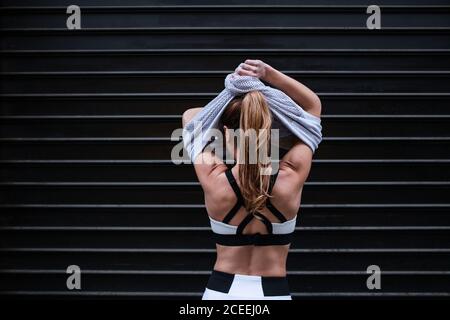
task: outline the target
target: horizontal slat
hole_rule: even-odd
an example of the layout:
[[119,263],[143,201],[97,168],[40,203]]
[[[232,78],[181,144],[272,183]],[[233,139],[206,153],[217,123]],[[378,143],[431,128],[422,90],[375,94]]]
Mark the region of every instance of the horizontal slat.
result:
[[[165,94],[158,93],[124,94],[107,93],[103,94],[21,94],[8,94],[0,95],[2,102],[0,106],[1,115],[77,115],[81,114],[88,115],[131,115],[135,114],[146,115],[180,115],[189,107],[203,107],[218,94],[212,93],[179,94],[174,92]],[[346,115],[351,114],[365,114],[369,115],[388,114],[449,114],[450,93],[372,93],[368,94],[358,93],[322,93],[318,93],[322,101],[324,114]]]
[[[203,92],[193,93],[176,93],[178,92],[162,93],[157,92],[153,93],[58,93],[47,93],[41,94],[37,93],[19,94],[2,94],[1,97],[6,99],[33,98],[59,99],[63,98],[80,99],[103,99],[107,98],[111,99],[124,98],[130,99],[153,98],[160,98],[165,99],[172,98],[183,98],[183,99],[201,96],[207,96],[213,98],[219,93],[207,93]],[[393,99],[416,98],[423,99],[446,98],[450,97],[450,93],[446,92],[392,92],[384,93],[372,92],[368,93],[360,92],[326,92],[322,93],[318,92],[317,94],[326,97],[351,99],[364,98],[386,99],[387,98]]]
[[293,55],[302,54],[309,55],[307,54],[332,55],[384,55],[388,54],[397,55],[433,55],[448,54],[450,49],[423,49],[419,48],[405,49],[388,49],[378,48],[368,49],[360,48],[338,49],[313,49],[315,48],[301,49],[290,48],[282,49],[264,48],[232,49],[208,48],[205,49],[189,48],[178,49],[156,48],[154,49],[67,49],[43,49],[17,50],[13,49],[9,50],[1,50],[0,54],[5,56],[12,55],[61,55],[68,54],[91,55],[104,55],[109,54],[116,55],[138,54],[161,55],[161,54],[170,55],[200,54],[201,55],[228,54],[232,55],[248,53],[261,53],[274,55],[279,53]]
[[[142,204],[68,204],[0,204],[0,207],[5,208],[138,208],[142,209],[149,208],[176,208],[180,209],[185,208],[204,208],[204,205],[196,204]],[[396,208],[400,207],[411,208],[450,208],[450,203],[432,203],[434,204],[418,203],[414,204],[408,203],[390,204],[382,203],[363,203],[361,204],[302,204],[302,207],[317,208]]]
[[450,50],[442,49],[409,49],[404,50],[362,49],[330,49],[326,50],[314,49],[249,49],[244,50],[202,49],[147,49],[133,50],[129,49],[117,50],[12,50],[0,51],[3,63],[2,67],[3,71],[81,71],[85,70],[96,71],[114,71],[125,70],[130,71],[155,70],[225,70],[236,65],[250,57],[256,57],[279,69],[309,70],[411,70],[412,65],[414,70],[450,70]]
[[[0,133],[3,138],[10,137],[100,137],[104,136],[119,137],[135,137],[144,136],[149,137],[170,136],[174,130],[181,128],[181,117],[172,115],[160,116],[77,116],[21,116],[0,117],[1,126]],[[346,117],[329,116],[325,115],[322,119],[322,135],[327,136],[365,136],[369,137],[374,136],[450,136],[448,128],[450,124],[450,115],[441,115],[381,116],[350,115]]]
[[[164,93],[171,92],[186,93],[193,92],[222,90],[225,76],[233,70],[227,71],[173,71],[95,72],[39,72],[3,73],[1,84],[3,93],[69,93],[87,93],[91,92],[100,93],[116,92],[125,93],[144,93],[153,92]],[[347,92],[447,92],[450,86],[450,71],[387,71],[383,72],[375,71],[290,71],[286,73],[318,91]]]
[[[82,77],[89,76],[122,76],[139,77],[143,76],[154,77],[170,77],[175,75],[182,77],[191,76],[199,78],[203,76],[216,76],[221,78],[234,70],[216,70],[204,71],[205,70],[199,71],[190,70],[184,71],[177,70],[143,71],[51,71],[53,72],[43,71],[1,72],[1,76],[13,77],[11,76],[22,77],[56,77],[65,76],[74,77],[78,76]],[[433,75],[448,75],[450,71],[435,70],[433,71],[420,71],[414,70],[404,71],[391,70],[379,71],[369,70],[341,71],[319,70],[281,70],[281,72],[289,74],[292,76],[299,75],[304,75],[331,76],[335,75],[346,76],[364,75],[371,76],[382,76]]]
[[[176,136],[174,138],[170,137],[16,137],[0,138],[0,141],[5,143],[10,142],[55,142],[60,141],[71,142],[82,142],[86,141],[95,142],[142,142],[140,141],[149,142],[159,141],[172,142],[181,142],[180,137]],[[421,140],[434,141],[443,141],[450,140],[450,137],[430,136],[432,137],[424,136],[409,136],[405,137],[387,136],[364,137],[360,136],[356,137],[349,137],[343,136],[341,137],[324,137],[322,141],[409,141]]]
[[[100,227],[104,226],[111,227],[209,227],[209,222],[204,205],[187,205],[183,206],[169,205],[139,205],[47,205],[31,204],[29,205],[0,205],[2,212],[2,225],[7,226],[29,227],[40,226],[74,226],[86,227],[93,226]],[[377,204],[358,205],[344,204],[324,205],[302,204],[300,211],[297,225],[301,227],[349,227],[353,226],[374,228],[379,227],[440,226],[445,227],[450,226],[450,203],[446,205],[430,204]]]
[[[48,141],[28,140],[26,143],[24,140],[8,141],[3,140],[1,148],[2,152],[0,155],[7,158],[55,158],[59,158],[63,155],[63,157],[76,158],[81,156],[85,159],[113,158],[119,156],[119,158],[135,158],[136,152],[142,154],[136,158],[146,159],[165,158],[170,154],[174,143],[168,143],[168,139],[149,139],[145,140],[134,140],[135,144],[124,141],[120,142],[111,140],[104,140],[103,142],[91,140],[79,141],[70,145],[62,140],[53,140],[53,142]],[[112,149],[110,143],[117,144]],[[103,143],[107,143],[102,147]]]
[[[122,12],[126,13],[143,11],[148,12],[162,13],[173,12],[207,12],[219,10],[225,12],[236,12],[241,11],[247,13],[256,12],[256,13],[274,10],[270,12],[289,12],[293,11],[297,12],[331,12],[340,11],[345,12],[350,11],[359,11],[368,7],[364,4],[339,4],[335,5],[291,4],[272,3],[262,4],[196,4],[192,0],[190,4],[185,2],[185,4],[171,5],[130,5],[126,6],[108,5],[98,5],[82,6],[88,12],[100,12],[113,13]],[[450,11],[450,6],[446,5],[438,5],[427,2],[421,5],[413,4],[383,4],[382,7],[388,12],[401,12],[402,10],[420,12],[429,12]],[[5,13],[14,13],[53,12],[68,8],[67,6],[57,5],[52,6],[48,5],[43,6],[39,3],[33,6],[12,6],[8,5],[0,8],[0,12]]]
[[[85,269],[132,270],[163,270],[178,272],[188,270],[212,270],[216,255],[213,249],[199,250],[155,250],[147,249],[129,250],[123,249],[109,250],[105,249],[69,248],[9,248],[0,250],[4,259],[0,260],[0,267],[5,268],[30,268],[43,269],[51,267],[64,269],[75,263]],[[383,270],[415,271],[419,270],[436,271],[448,270],[448,260],[450,256],[450,250],[411,249],[398,249],[394,250],[386,249],[346,249],[302,249],[292,248],[287,263],[289,272],[310,271],[357,271],[366,270],[369,265],[376,264],[382,266]]]
[[[85,204],[109,204],[113,198],[115,203],[120,204],[182,204],[203,203],[204,197],[201,187],[196,183],[162,183],[123,183],[78,183],[74,182],[66,183],[45,182],[39,183],[4,183],[0,185],[4,203],[17,204],[49,203],[64,204],[76,203]],[[302,197],[302,201],[307,204],[352,203],[403,203],[407,202],[418,203],[447,203],[450,189],[450,183],[442,182],[344,182],[307,182]],[[167,195],[174,195],[172,198]]]
[[[140,165],[138,164],[147,165],[171,165],[173,164],[172,160],[138,160],[134,159],[126,160],[114,160],[108,159],[96,160],[92,159],[80,160],[72,159],[58,160],[48,159],[44,160],[36,159],[32,160],[20,159],[13,159],[11,160],[0,160],[0,163],[5,165],[12,164],[31,164],[29,165],[38,164],[71,164],[75,165],[78,164],[107,165]],[[360,164],[393,164],[397,163],[402,164],[406,163],[413,164],[417,164],[426,163],[430,164],[449,163],[450,159],[312,159],[312,163],[331,164],[343,164],[347,163]]]
[[[110,274],[98,274],[82,273],[82,283],[83,291],[124,291],[133,290],[146,292],[151,291],[155,292],[192,290],[199,291],[203,290],[208,280],[208,275],[199,274],[185,275],[124,274],[120,275]],[[288,277],[289,285],[293,292],[318,292],[331,291],[337,292],[348,291],[370,293],[366,285],[368,274],[356,274],[335,275],[331,274],[309,275],[292,275]],[[450,283],[449,275],[429,274],[408,274],[402,275],[382,274],[382,287],[379,292],[422,292],[427,292],[424,288],[429,287],[428,292],[438,292],[450,294],[448,290]],[[31,274],[0,274],[0,278],[2,282],[2,291],[25,290],[31,290],[35,288],[46,288],[42,291],[62,290],[67,289],[66,284],[68,275],[64,273],[52,274],[47,273]]]
[[[210,275],[212,271],[208,270],[129,270],[113,270],[105,269],[101,270],[87,269],[89,270],[83,269],[81,273],[92,275],[172,275],[187,275],[191,276],[198,275]],[[288,271],[287,275],[295,276],[300,275],[315,275],[319,276],[324,275],[367,275],[366,270],[342,271],[320,271],[313,270],[309,271]],[[62,274],[67,275],[66,269],[0,269],[0,274],[55,274],[53,275]],[[383,270],[383,275],[446,275],[450,274],[450,271],[399,271]]]
[[[117,181],[192,181],[196,179],[195,173],[192,165],[176,165],[170,160],[153,161],[149,160],[58,160],[6,160],[0,162],[0,178],[4,181]],[[410,181],[414,180],[435,181],[450,181],[450,159],[402,159],[396,160],[384,159],[354,160],[350,159],[334,160],[319,160],[313,159],[313,166],[308,179],[310,181]]]
[[[12,296],[21,295],[19,296],[38,297],[73,297],[81,298],[90,297],[128,297],[144,297],[157,300],[180,299],[191,299],[195,297],[200,299],[204,291],[198,292],[136,292],[130,291],[126,292],[108,291],[93,291],[89,292],[81,291],[45,291],[47,292],[36,291],[14,290],[16,291],[8,291],[0,292],[0,295]],[[443,292],[389,292],[385,293],[369,292],[325,292],[315,293],[291,292],[293,299],[298,299],[323,297],[330,298],[328,297],[350,298],[354,297],[361,298],[383,298],[387,297],[402,298],[406,297],[411,298],[436,297],[446,297],[450,294]]]
[[[83,6],[83,27],[131,27],[204,26],[220,26],[224,27],[237,26],[248,26],[250,21],[255,26],[313,26],[322,27],[326,26],[349,27],[364,26],[367,18],[366,12],[367,6],[315,6],[293,5],[289,6],[271,5],[255,5],[251,6],[240,5],[207,6],[143,6],[139,7],[113,6],[100,7],[88,6]],[[383,26],[449,26],[449,15],[450,11],[448,6],[382,6]],[[2,18],[2,26],[17,28],[60,27],[67,17],[65,7],[6,7],[1,10]]]
[[[214,26],[206,27],[191,26],[187,27],[119,27],[97,28],[86,28],[71,30],[71,32],[94,33],[115,33],[119,32],[126,33],[193,33],[197,32],[202,33],[237,33],[240,31],[254,33],[276,33],[281,31],[291,33],[327,33],[331,31],[348,31],[358,33],[364,33],[368,31],[367,27],[319,27],[297,27],[283,26],[272,27],[268,26],[262,27],[254,27],[250,26],[242,27],[222,27]],[[446,33],[450,32],[450,28],[446,27],[389,27],[375,30],[383,30],[389,33],[428,33],[433,32],[442,33]],[[3,28],[2,32],[6,34],[15,34],[26,33],[43,34],[52,33],[54,34],[67,32],[68,29],[63,27],[51,28],[40,27],[38,28]]]
[[[95,181],[93,182],[65,181],[65,182],[54,181],[32,182],[26,181],[22,182],[10,181],[0,181],[0,186],[14,186],[21,187],[19,186],[41,187],[50,186],[57,187],[76,187],[80,186],[87,187],[93,187],[97,186],[106,187],[146,187],[159,186],[163,187],[166,186],[179,187],[188,186],[186,187],[200,186],[200,183],[196,181],[186,181],[182,182],[176,181],[172,182],[162,181],[150,182],[146,181],[140,182],[114,182],[116,181],[100,182]],[[348,186],[377,186],[381,185],[386,186],[418,186],[422,185],[433,186],[445,186],[450,185],[450,181],[369,181],[336,181],[314,182],[308,181],[303,185],[308,186],[325,186],[329,185]]]
[[[214,242],[211,236],[211,231],[206,229],[202,230],[154,230],[150,231],[142,230],[47,230],[2,230],[2,246],[14,248],[28,247],[39,248],[53,247],[58,248],[74,247],[103,248],[132,248],[136,249],[155,248],[165,248],[169,249],[182,248],[198,249],[205,248],[214,248]],[[293,234],[292,248],[307,249],[338,249],[349,248],[360,249],[367,248],[378,249],[395,248],[422,249],[433,247],[438,243],[440,248],[450,248],[450,232],[445,230],[325,230],[317,230],[305,229]]]
[[[118,227],[105,226],[107,227],[97,226],[36,226],[0,226],[0,231],[67,231],[71,232],[76,231],[103,231],[107,232],[116,231],[124,231],[128,232],[139,231],[137,232],[146,231],[209,231],[210,227],[203,226],[187,227],[172,227],[174,226],[166,227],[144,227],[140,226],[126,227],[122,226]],[[306,227],[303,226],[294,228],[297,231],[362,231],[367,230],[374,231],[414,231],[412,230],[421,231],[441,231],[450,230],[450,226],[388,226],[390,227],[382,226],[342,226],[322,227],[324,226]]]
[[[16,138],[0,139],[2,151],[0,155],[2,160],[13,159],[125,159],[147,160],[169,159],[173,146],[180,142],[171,141],[167,138],[112,138],[46,138]],[[315,159],[347,159],[351,158],[362,159],[381,159],[392,158],[396,159],[415,158],[438,159],[450,159],[450,140],[436,137],[396,138],[383,137],[378,139],[358,137],[348,138],[332,138],[325,137],[315,155]]]
[[[155,5],[159,6],[176,5],[211,5],[210,1],[200,0],[189,0],[189,3],[184,0],[127,0],[127,6],[151,6]],[[19,2],[12,0],[2,0],[2,5],[18,7],[55,6],[70,5],[72,2],[65,0],[40,0],[38,5],[35,0],[22,0]],[[424,0],[410,0],[406,2],[405,0],[379,0],[378,5],[391,5],[395,4],[402,5],[427,5],[448,4],[448,0],[434,0],[430,1]],[[77,4],[84,6],[100,6],[104,7],[117,6],[123,6],[123,0],[79,0]],[[217,0],[213,3],[216,5],[261,5],[261,0]],[[321,5],[336,5],[336,1],[332,0],[309,0],[301,2],[304,5],[310,5],[314,6]],[[265,4],[288,5],[298,5],[298,1],[294,0],[270,0],[268,1],[264,1]],[[346,0],[345,5],[367,5],[367,0]]]
[[[216,249],[203,248],[199,249],[183,248],[113,248],[96,248],[92,247],[80,248],[70,248],[44,247],[40,248],[32,247],[5,247],[0,248],[0,252],[11,253],[60,253],[64,252],[77,253],[216,253]],[[378,248],[315,248],[313,249],[310,248],[306,249],[291,249],[290,252],[295,253],[412,253],[450,253],[450,248]]]
[[2,50],[47,49],[107,49],[168,48],[172,49],[179,48],[253,48],[257,45],[261,48],[315,48],[319,49],[332,48],[381,48],[408,49],[417,48],[417,42],[424,49],[450,49],[449,35],[450,28],[386,28],[378,30],[369,30],[365,27],[357,28],[286,28],[282,27],[262,28],[243,27],[229,28],[183,28],[179,27],[169,28],[97,28],[73,30],[68,30],[64,28],[54,29],[2,29]]

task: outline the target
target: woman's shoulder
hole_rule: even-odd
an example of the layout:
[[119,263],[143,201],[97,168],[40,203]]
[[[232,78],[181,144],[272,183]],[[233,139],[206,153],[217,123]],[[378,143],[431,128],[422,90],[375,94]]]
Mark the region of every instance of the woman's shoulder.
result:
[[280,180],[278,185],[282,185],[277,190],[286,190],[287,193],[291,187],[297,189],[302,187],[308,176],[311,168],[312,162],[312,151],[307,145],[300,141],[293,146],[282,158],[279,163],[279,172],[277,180]]

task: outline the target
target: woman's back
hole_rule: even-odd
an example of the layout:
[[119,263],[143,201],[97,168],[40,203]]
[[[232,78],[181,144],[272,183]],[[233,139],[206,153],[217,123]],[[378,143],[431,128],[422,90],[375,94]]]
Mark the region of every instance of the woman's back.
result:
[[[286,262],[290,244],[278,245],[233,245],[233,246],[217,244],[217,258],[214,269],[225,272],[253,275],[276,276],[284,276],[286,272]],[[312,153],[308,147],[299,141],[283,158],[280,163],[279,170],[271,190],[269,201],[272,206],[284,216],[287,221],[283,224],[295,224],[300,204],[301,194],[303,185],[308,175],[311,164]],[[220,164],[202,185],[205,192],[205,203],[208,214],[213,223],[221,222],[227,214],[235,205],[238,199],[226,175],[227,167]],[[268,234],[267,225],[257,217],[248,222],[242,230],[242,234]],[[258,211],[276,227],[281,227],[280,219],[276,216],[266,206]],[[226,223],[230,225],[237,226],[245,219],[248,213],[242,205],[230,221]],[[231,171],[234,178],[239,176],[239,166],[234,166]],[[236,182],[240,190],[238,178]]]

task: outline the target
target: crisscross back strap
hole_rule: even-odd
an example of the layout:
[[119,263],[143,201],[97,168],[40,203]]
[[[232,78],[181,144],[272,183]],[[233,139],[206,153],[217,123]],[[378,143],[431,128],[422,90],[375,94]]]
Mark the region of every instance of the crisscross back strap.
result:
[[271,194],[273,188],[276,180],[278,176],[279,172],[278,170],[277,173],[273,175],[272,174],[270,180],[269,184],[268,193]]
[[238,226],[237,231],[236,229],[236,234],[243,234],[243,231],[244,229],[253,218],[253,216],[252,214],[248,214],[241,222]]
[[[280,222],[284,222],[288,220],[287,219],[271,202],[270,199],[267,199],[266,204],[266,206],[269,210]],[[276,174],[272,175],[270,181],[268,192],[270,195],[271,193],[279,173],[279,169]]]
[[232,173],[231,169],[229,169],[225,171],[225,172],[227,179],[229,182],[237,198],[237,201],[233,208],[232,208],[222,221],[222,222],[227,223],[229,223],[234,216],[235,216],[239,209],[243,206],[244,202],[243,197],[238,186],[236,181]]
[[232,173],[231,169],[227,169],[225,173],[228,180],[235,194],[238,199],[242,204],[244,203],[242,194],[236,181],[233,174]]
[[266,227],[267,230],[269,234],[273,234],[273,227],[271,221],[266,217],[262,214],[258,212],[252,213],[254,214],[249,213],[241,222],[238,226],[236,233],[237,234],[243,234],[243,231],[248,224],[249,224],[252,219],[256,218],[262,221]]
[[269,201],[271,200],[267,200],[266,205],[266,206],[273,215],[278,218],[280,222],[286,222],[287,220],[287,218]]
[[273,232],[273,227],[271,221],[264,215],[259,212],[255,212],[254,215],[256,218],[260,220],[264,223],[269,234],[272,234]]
[[233,208],[229,211],[222,221],[223,223],[227,223],[227,225],[236,214],[242,206],[243,205],[239,202],[241,201],[237,201]]

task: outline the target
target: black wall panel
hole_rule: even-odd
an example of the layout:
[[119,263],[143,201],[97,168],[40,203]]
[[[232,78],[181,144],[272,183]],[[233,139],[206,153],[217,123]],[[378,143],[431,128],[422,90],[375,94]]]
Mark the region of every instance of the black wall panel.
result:
[[[223,89],[223,77],[248,57],[264,60],[315,89],[322,99],[324,139],[315,156],[312,170],[304,192],[296,234],[288,261],[288,273],[294,297],[329,296],[450,296],[450,4],[448,0],[378,1],[382,14],[382,30],[366,30],[368,0],[279,1],[160,1],[80,0],[82,30],[66,30],[66,7],[73,1],[2,1],[0,12],[1,42],[0,175],[1,179],[0,250],[0,294],[10,296],[133,296],[157,298],[200,297],[216,257],[200,188],[190,165],[174,165],[170,160],[172,130],[180,127],[181,113],[188,107],[203,106]],[[382,290],[371,291],[366,288],[366,267],[379,264],[382,272]],[[67,266],[76,264],[82,269],[82,291],[66,289]]]

